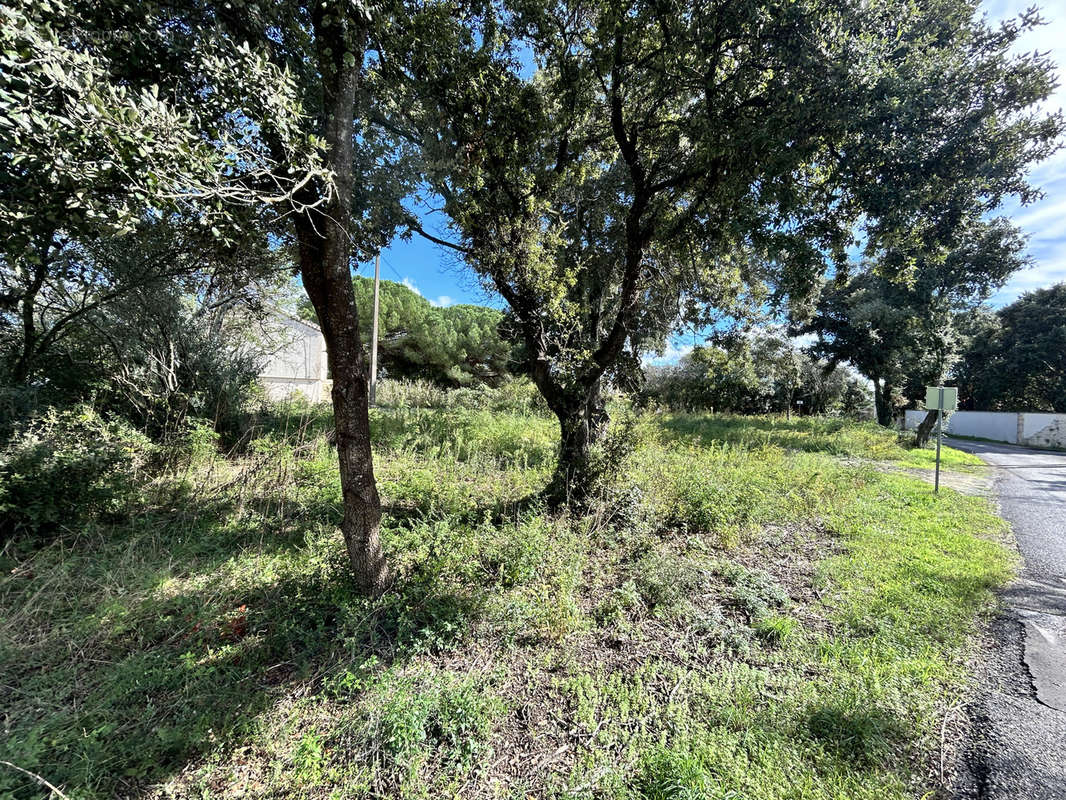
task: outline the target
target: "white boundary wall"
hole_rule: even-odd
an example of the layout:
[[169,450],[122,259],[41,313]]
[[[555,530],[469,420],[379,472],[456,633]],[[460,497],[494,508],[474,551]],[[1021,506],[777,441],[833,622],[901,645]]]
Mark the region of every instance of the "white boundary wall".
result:
[[1038,447],[1066,447],[1066,414],[1034,414],[1022,414],[1019,426],[1023,440],[1030,445]]
[[[1066,414],[965,411],[956,411],[948,416],[945,432],[949,434],[974,437],[1015,444],[1029,445],[1039,447],[1066,447]],[[924,410],[906,410],[905,415],[905,425],[908,430],[914,430],[928,413]]]

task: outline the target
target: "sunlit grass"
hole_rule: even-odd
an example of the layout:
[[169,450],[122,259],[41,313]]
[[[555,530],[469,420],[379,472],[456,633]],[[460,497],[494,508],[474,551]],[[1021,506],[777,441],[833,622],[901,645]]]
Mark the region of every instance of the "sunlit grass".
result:
[[[70,797],[434,797],[470,794],[503,797],[905,798],[935,790],[923,765],[937,758],[941,714],[965,683],[967,643],[1013,565],[998,541],[1005,529],[986,501],[945,490],[935,497],[918,479],[884,466],[927,467],[929,451],[905,449],[891,431],[838,420],[785,420],[692,415],[640,418],[633,431],[635,449],[588,519],[550,518],[532,499],[550,474],[556,431],[549,417],[459,407],[378,409],[373,419],[377,472],[386,509],[382,538],[397,576],[396,586],[377,602],[356,596],[343,559],[335,451],[305,426],[281,424],[242,461],[212,461],[152,487],[127,519],[96,523],[37,549],[8,549],[0,566],[0,659],[7,730],[0,757],[55,782]],[[23,774],[0,767],[0,797],[32,796],[36,788]],[[966,467],[972,457],[946,449],[945,465]]]

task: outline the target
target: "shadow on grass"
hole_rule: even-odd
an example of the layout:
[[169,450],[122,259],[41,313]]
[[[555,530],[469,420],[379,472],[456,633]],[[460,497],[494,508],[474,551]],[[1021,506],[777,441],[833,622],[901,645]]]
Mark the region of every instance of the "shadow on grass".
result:
[[[173,505],[144,514],[95,543],[84,539],[40,550],[23,576],[5,576],[0,586],[1,607],[18,611],[18,619],[0,627],[0,669],[8,734],[0,744],[0,757],[80,795],[103,797],[130,796],[183,771],[191,763],[253,732],[259,717],[300,684],[314,691],[327,676],[375,656],[379,670],[417,653],[454,647],[483,611],[484,597],[465,587],[445,585],[429,570],[415,570],[377,601],[359,597],[340,548],[306,546],[307,538],[335,521],[337,509],[326,501],[312,500],[272,527],[261,512],[239,515],[232,498],[200,503],[194,516]],[[31,797],[37,788],[24,774],[0,768],[0,796]],[[38,586],[48,569],[56,578]]]
[[907,727],[896,715],[881,709],[830,704],[814,707],[806,718],[806,733],[843,762],[868,767],[887,762],[908,739]]

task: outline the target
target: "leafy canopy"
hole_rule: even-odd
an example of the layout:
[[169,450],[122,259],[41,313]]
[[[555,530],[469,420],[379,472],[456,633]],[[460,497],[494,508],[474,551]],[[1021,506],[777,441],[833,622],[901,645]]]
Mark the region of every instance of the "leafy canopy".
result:
[[794,330],[798,333],[818,335],[811,352],[833,364],[848,362],[875,383],[879,421],[887,425],[900,398],[898,391],[913,402],[924,396],[924,386],[941,382],[959,354],[959,338],[955,323],[959,315],[977,306],[1027,262],[1022,233],[1004,218],[990,220],[972,219],[955,233],[955,247],[930,250],[923,246],[885,250],[850,274],[842,274],[825,286],[813,316]]
[[995,207],[1007,193],[1031,197],[1024,167],[1053,150],[1061,121],[1030,110],[1054,85],[1046,58],[1008,54],[1020,33],[1038,21],[1034,13],[994,30],[975,17],[975,4],[956,0],[926,4],[757,0],[728,3],[578,3],[523,1],[472,11],[457,3],[426,3],[410,27],[410,58],[390,73],[403,88],[390,112],[408,137],[424,148],[427,179],[441,196],[468,262],[511,304],[529,349],[534,378],[556,408],[567,409],[606,372],[636,366],[635,352],[685,319],[707,322],[775,297],[804,298],[815,291],[828,262],[843,268],[858,229],[869,253],[943,240],[972,214]]

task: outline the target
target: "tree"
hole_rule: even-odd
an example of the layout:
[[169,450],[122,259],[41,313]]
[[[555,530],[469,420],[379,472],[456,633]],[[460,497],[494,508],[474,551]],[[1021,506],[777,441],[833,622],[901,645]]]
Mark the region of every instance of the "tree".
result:
[[903,394],[914,402],[923,397],[925,385],[941,383],[958,354],[958,336],[954,323],[960,313],[979,304],[1027,262],[1022,234],[1005,219],[986,220],[972,219],[954,232],[954,246],[931,251],[921,247],[912,250],[890,249],[880,254],[876,261],[865,263],[853,275],[841,275],[825,287],[813,316],[795,329],[797,333],[817,334],[818,339],[811,352],[833,364],[847,361],[873,382],[878,423],[888,426]]
[[[396,378],[421,378],[446,386],[463,386],[478,382],[496,385],[508,376],[512,354],[511,342],[500,335],[503,313],[488,307],[466,304],[437,307],[404,284],[385,280],[379,283],[379,327],[378,360],[384,375]],[[357,306],[364,309],[372,306],[373,279],[357,276],[353,279]],[[372,319],[367,314],[360,321],[362,337],[370,343]],[[307,304],[300,309],[304,316],[313,315],[313,309]]]
[[[146,314],[155,313],[153,297],[196,297],[205,309],[239,304],[247,308],[260,304],[265,293],[286,276],[281,254],[268,248],[255,219],[250,215],[240,238],[222,241],[196,222],[174,215],[164,219],[137,221],[132,232],[82,240],[65,239],[52,245],[47,269],[40,272],[37,286],[29,293],[23,270],[0,270],[0,294],[18,301],[0,309],[0,375],[19,384],[19,376],[73,399],[101,372],[89,366],[100,361],[86,342],[97,339],[114,313],[128,317],[137,302],[147,303]],[[32,324],[28,329],[21,312],[32,311]]]
[[[372,75],[381,35],[389,30],[388,7],[378,14],[355,2],[286,2],[271,4],[202,1],[65,4],[61,1],[45,4],[20,3],[12,13],[5,9],[4,70],[3,187],[18,187],[3,199],[0,223],[16,233],[38,202],[43,227],[31,227],[7,249],[23,292],[5,301],[18,307],[25,326],[33,327],[33,299],[52,260],[57,235],[75,240],[94,237],[100,224],[121,231],[147,207],[197,200],[194,211],[224,238],[233,207],[256,207],[274,226],[274,235],[293,245],[297,267],[324,334],[333,380],[333,404],[344,507],[342,531],[357,584],[368,594],[380,593],[390,579],[379,541],[380,505],[373,473],[369,434],[367,376],[350,273],[352,250],[373,251],[386,242],[398,219],[405,174],[365,120],[375,102]],[[26,105],[41,110],[39,118],[17,111]]]
[[1066,412],[1066,284],[1061,284],[1027,293],[994,314],[984,311],[967,318],[964,329],[968,336],[967,347],[956,370],[962,395],[969,406],[983,410],[1004,410]]
[[1004,388],[1003,382],[1010,379],[1000,359],[1002,354],[1000,337],[1002,324],[998,314],[986,305],[982,305],[958,315],[953,323],[959,334],[960,357],[951,370],[951,376],[959,390],[959,408],[965,410],[998,410],[998,399]]
[[780,413],[799,408],[796,401],[802,401],[802,411],[813,414],[839,413],[855,416],[868,405],[868,393],[858,376],[841,366],[833,366],[812,359],[780,329],[770,327],[717,337],[684,356],[676,367],[645,368],[646,380],[639,393],[640,400],[686,410],[703,409],[745,414]]
[[[8,378],[15,383],[26,383],[72,320],[150,281],[174,273],[169,259],[148,266],[138,278],[121,281],[82,258],[86,244],[128,233],[151,217],[180,212],[198,221],[206,238],[230,245],[249,241],[241,228],[251,221],[248,207],[283,201],[294,186],[316,173],[314,148],[301,143],[288,123],[300,112],[287,76],[250,51],[223,40],[189,54],[182,68],[203,85],[215,86],[245,82],[275,87],[262,99],[229,95],[230,102],[269,120],[264,126],[277,137],[290,172],[268,184],[261,183],[272,171],[275,163],[246,141],[245,119],[230,107],[220,111],[199,91],[166,96],[155,82],[130,83],[126,74],[134,65],[115,59],[115,32],[92,23],[107,23],[108,6],[86,7],[65,2],[31,3],[21,0],[0,10],[0,261],[0,325],[14,350],[6,360]],[[244,182],[231,180],[238,166]]]
[[[248,338],[249,323],[273,305],[289,275],[280,253],[255,246],[259,237],[252,236],[248,246],[223,246],[198,224],[174,218],[141,224],[124,236],[68,244],[61,256],[71,264],[50,276],[37,296],[38,326],[42,333],[33,379],[37,397],[49,404],[91,402],[96,409],[114,412],[155,436],[179,429],[187,416],[211,419],[219,433],[239,434],[244,400],[250,400],[261,357]],[[22,352],[19,325],[7,325],[0,313],[0,351],[9,363]]]
[[[588,488],[591,449],[607,421],[599,388],[605,379],[623,382],[638,368],[641,346],[661,340],[681,320],[707,323],[739,304],[809,295],[829,261],[842,266],[858,225],[870,251],[951,231],[969,209],[994,207],[1004,194],[1032,195],[1022,176],[1026,165],[1052,151],[1061,121],[1023,111],[1050,92],[1052,78],[1046,58],[1008,55],[1020,32],[1037,22],[1034,13],[994,31],[975,18],[972,3],[955,0],[934,4],[748,0],[725,4],[640,2],[582,4],[528,0],[453,20],[451,4],[432,4],[411,26],[410,60],[393,65],[396,84],[404,87],[391,111],[394,127],[424,150],[428,180],[439,195],[460,241],[450,243],[510,305],[528,352],[530,374],[561,424],[560,462],[546,495],[555,502],[582,498]],[[530,78],[521,47],[528,48],[537,69]]]

